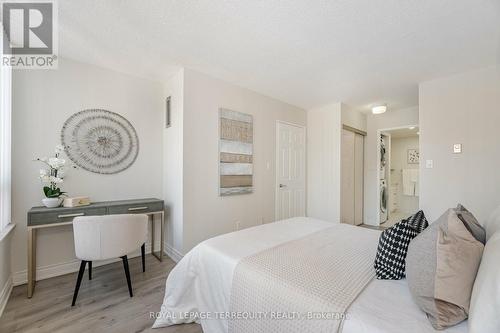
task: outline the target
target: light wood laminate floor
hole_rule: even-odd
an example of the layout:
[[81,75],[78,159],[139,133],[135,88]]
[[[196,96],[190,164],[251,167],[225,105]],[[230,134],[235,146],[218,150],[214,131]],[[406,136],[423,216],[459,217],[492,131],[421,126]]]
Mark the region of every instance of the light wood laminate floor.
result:
[[65,333],[96,332],[127,333],[131,332],[168,333],[202,333],[201,327],[195,324],[174,326],[160,329],[151,329],[154,319],[150,318],[150,312],[159,311],[164,295],[166,277],[176,263],[166,256],[161,263],[149,254],[146,259],[146,273],[142,272],[140,257],[130,259],[129,262],[134,295],[133,299],[129,297],[123,266],[121,262],[93,268],[92,280],[88,281],[88,274],[86,270],[75,307],[71,307],[71,302],[76,280],[76,273],[38,281],[33,298],[27,300],[26,293],[26,285],[19,286],[14,288],[0,321],[0,333],[24,332],[31,333]]

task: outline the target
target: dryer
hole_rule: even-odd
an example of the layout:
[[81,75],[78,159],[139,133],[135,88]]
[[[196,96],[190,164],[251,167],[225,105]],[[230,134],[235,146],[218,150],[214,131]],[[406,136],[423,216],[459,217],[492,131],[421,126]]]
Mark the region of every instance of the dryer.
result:
[[382,179],[386,179],[386,173],[387,157],[386,140],[386,136],[382,135],[380,137],[380,167],[379,174],[380,174],[379,178]]

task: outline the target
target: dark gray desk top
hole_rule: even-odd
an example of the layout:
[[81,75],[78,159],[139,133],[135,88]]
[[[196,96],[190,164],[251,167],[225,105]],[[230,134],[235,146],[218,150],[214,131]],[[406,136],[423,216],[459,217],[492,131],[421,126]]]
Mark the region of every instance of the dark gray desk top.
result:
[[36,206],[31,208],[28,212],[29,213],[59,212],[65,212],[76,209],[93,208],[108,207],[113,206],[130,205],[134,205],[152,203],[163,202],[163,200],[155,198],[147,198],[145,199],[133,199],[127,200],[107,201],[95,202],[85,206],[73,207],[63,207],[49,208],[42,206]]
[[[164,200],[153,198],[146,198],[144,199],[138,199],[111,201],[94,202],[89,205],[76,207],[67,207],[47,208],[43,206],[33,207],[27,213],[28,226],[38,226],[57,223],[60,222],[68,222],[72,220],[72,216],[67,215],[75,213],[79,214],[100,215],[134,213],[150,213],[164,210]],[[144,206],[136,210],[136,208],[140,206]]]

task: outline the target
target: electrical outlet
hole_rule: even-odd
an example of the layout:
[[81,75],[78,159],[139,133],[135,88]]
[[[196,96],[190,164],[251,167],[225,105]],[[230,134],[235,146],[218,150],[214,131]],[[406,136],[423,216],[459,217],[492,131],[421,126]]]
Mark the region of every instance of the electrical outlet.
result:
[[431,169],[433,168],[433,160],[426,160],[426,168]]
[[235,224],[235,229],[236,231],[240,230],[240,221],[236,221]]
[[458,154],[462,153],[462,144],[458,143],[459,144],[454,144],[453,147],[453,153]]

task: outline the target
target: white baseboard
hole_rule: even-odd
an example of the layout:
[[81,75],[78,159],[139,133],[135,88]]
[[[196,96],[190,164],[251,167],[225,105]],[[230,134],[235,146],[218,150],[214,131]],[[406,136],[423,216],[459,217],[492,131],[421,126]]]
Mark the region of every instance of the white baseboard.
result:
[[[80,264],[80,260],[76,259],[70,261],[61,263],[53,264],[37,268],[36,273],[36,280],[38,281],[58,276],[76,272],[79,270]],[[22,285],[27,283],[27,270],[22,270],[14,273],[12,278],[14,286]],[[119,261],[121,260],[118,258],[103,261],[95,262],[93,267],[97,267]],[[132,258],[140,256],[140,251],[136,251],[127,257]],[[150,244],[146,244],[146,253],[151,253],[151,248]],[[157,250],[159,247],[159,243],[155,247]]]
[[[75,259],[71,261],[49,265],[37,268],[36,275],[36,279],[37,281],[71,273],[78,272],[80,265],[80,260]],[[10,284],[14,286],[22,285],[27,283],[27,269],[14,273],[12,278],[10,280]],[[182,259],[183,255],[178,251],[165,242],[164,245],[164,251],[166,255],[170,257],[173,261],[178,262]],[[97,267],[119,261],[121,260],[119,258],[104,261],[96,262],[93,267]],[[146,253],[151,253],[151,248],[150,244],[146,244]],[[139,256],[140,252],[138,251],[128,256],[132,258]],[[155,247],[155,249],[159,249],[159,242]]]
[[178,262],[183,258],[183,254],[182,254],[177,250],[171,246],[166,242],[164,242],[164,247],[166,255],[170,257],[173,261],[177,263]]
[[1,317],[5,308],[13,288],[13,280],[11,275],[7,280],[5,284],[0,292],[0,317]]

